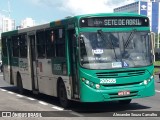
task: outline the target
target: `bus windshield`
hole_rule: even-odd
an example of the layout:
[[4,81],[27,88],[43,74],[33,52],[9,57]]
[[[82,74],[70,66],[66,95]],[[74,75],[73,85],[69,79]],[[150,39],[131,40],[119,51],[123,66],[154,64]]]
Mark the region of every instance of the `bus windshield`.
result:
[[150,33],[149,31],[134,31],[136,30],[129,32],[104,32],[100,30],[96,31],[98,32],[85,32],[81,33],[80,46],[80,63],[82,67],[89,69],[110,69],[121,68],[138,67],[147,66],[152,64],[151,56]]

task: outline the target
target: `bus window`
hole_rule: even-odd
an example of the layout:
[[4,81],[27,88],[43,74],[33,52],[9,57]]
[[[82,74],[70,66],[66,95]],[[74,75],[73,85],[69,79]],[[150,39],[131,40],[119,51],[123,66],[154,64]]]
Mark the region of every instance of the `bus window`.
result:
[[26,34],[24,34],[20,36],[20,42],[19,40],[20,44],[20,57],[25,58],[27,57],[27,45]]
[[13,57],[19,57],[19,36],[17,35],[18,36],[13,36],[12,39],[12,50],[13,54],[12,52]]
[[46,54],[47,58],[50,58],[55,56],[55,34],[54,30],[46,30]]
[[60,30],[56,30],[55,37],[56,35],[56,56],[59,57],[65,57],[65,39],[64,30],[62,29],[58,29]]
[[4,57],[7,57],[8,53],[7,55],[7,39],[8,38],[4,37],[2,39],[2,53]]
[[36,35],[37,35],[37,46],[38,58],[44,58],[45,56],[45,37],[44,39],[45,35],[44,31],[38,31]]

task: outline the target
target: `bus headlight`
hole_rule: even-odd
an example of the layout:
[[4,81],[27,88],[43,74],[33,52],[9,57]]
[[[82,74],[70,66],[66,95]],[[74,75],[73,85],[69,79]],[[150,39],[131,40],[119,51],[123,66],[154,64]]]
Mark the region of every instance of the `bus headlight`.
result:
[[147,85],[148,83],[148,81],[146,80],[144,80],[144,84]]
[[101,85],[97,84],[95,85],[96,89],[99,89],[101,87],[99,86]]
[[86,85],[91,87],[95,89],[99,89],[100,87],[100,85],[98,84],[96,84],[84,78],[81,78],[82,82],[84,82]]
[[143,81],[144,85],[146,85],[154,78],[153,74],[149,79]]
[[88,86],[90,83],[87,79],[85,82]]

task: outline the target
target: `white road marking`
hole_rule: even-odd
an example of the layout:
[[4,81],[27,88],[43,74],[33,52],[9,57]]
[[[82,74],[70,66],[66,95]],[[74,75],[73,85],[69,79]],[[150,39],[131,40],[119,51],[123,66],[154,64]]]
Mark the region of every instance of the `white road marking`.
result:
[[25,97],[23,95],[18,94],[15,96],[21,97]]
[[0,75],[0,76],[4,76],[2,75]]
[[15,94],[12,92],[7,92],[10,94]]
[[32,100],[32,101],[36,99],[28,97],[27,98],[27,99]]
[[40,104],[44,105],[48,105],[48,104],[42,101],[39,101]]
[[155,91],[160,93],[160,91],[159,90],[155,90]]
[[51,107],[53,108],[60,111],[64,110],[65,109],[60,107],[56,106]]
[[72,112],[70,112],[70,114],[75,115],[80,117],[84,117],[84,116],[78,113]]
[[0,89],[2,91],[6,91],[8,90]]

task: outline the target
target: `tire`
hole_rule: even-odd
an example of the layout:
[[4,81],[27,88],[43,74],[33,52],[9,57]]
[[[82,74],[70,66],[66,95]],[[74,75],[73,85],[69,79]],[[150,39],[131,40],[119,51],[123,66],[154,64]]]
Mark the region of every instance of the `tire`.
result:
[[130,103],[132,99],[127,99],[129,100],[119,100],[119,103],[123,105],[125,105],[130,104]]
[[17,77],[17,85],[19,93],[22,94],[24,93],[24,89],[23,88],[21,76],[18,74]]
[[62,107],[64,108],[68,108],[70,106],[70,102],[67,97],[67,94],[64,83],[61,81],[60,81],[58,85],[58,93],[59,101]]

